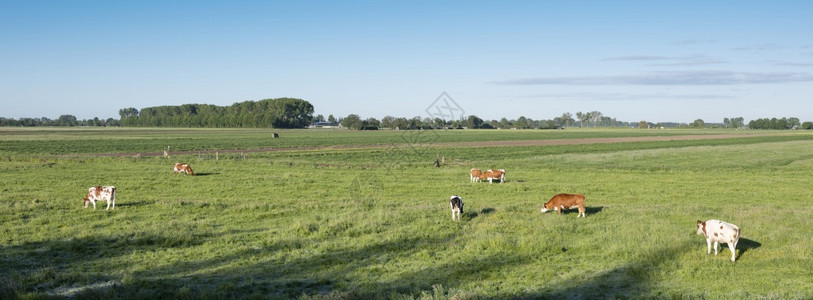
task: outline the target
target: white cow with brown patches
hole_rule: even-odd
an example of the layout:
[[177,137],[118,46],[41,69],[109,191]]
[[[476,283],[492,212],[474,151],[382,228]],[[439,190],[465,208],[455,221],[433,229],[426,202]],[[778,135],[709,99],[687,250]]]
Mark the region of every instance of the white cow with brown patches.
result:
[[716,256],[718,253],[718,243],[727,243],[732,255],[730,261],[735,262],[736,246],[740,237],[740,228],[732,224],[718,220],[711,219],[704,222],[697,220],[697,234],[705,236],[707,243],[707,254],[711,254],[711,249],[712,241],[714,244],[714,252]]
[[190,165],[186,163],[180,163],[176,162],[174,166],[174,174],[183,173],[184,175],[189,174],[194,177],[194,173]]
[[89,203],[93,203],[93,208],[96,209],[96,200],[107,200],[107,206],[106,210],[110,210],[112,202],[112,208],[115,209],[115,200],[116,188],[113,186],[95,186],[88,189],[87,195],[83,198],[84,202],[84,208],[88,207]]

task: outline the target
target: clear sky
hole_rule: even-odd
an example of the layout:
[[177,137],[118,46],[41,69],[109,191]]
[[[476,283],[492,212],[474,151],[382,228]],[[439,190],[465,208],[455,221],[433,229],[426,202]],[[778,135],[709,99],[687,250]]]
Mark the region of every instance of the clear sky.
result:
[[725,117],[764,118],[798,117],[802,121],[813,121],[813,1],[310,1],[4,1],[0,2],[0,116],[10,118],[33,117],[55,118],[68,113],[80,119],[119,117],[119,109],[193,103],[227,105],[248,100],[287,97],[306,99],[315,106],[316,114],[343,116],[353,113],[365,118],[428,116],[426,109],[444,92],[467,114],[486,119],[515,118],[552,119],[566,112],[597,111],[621,121],[680,122],[722,122]]

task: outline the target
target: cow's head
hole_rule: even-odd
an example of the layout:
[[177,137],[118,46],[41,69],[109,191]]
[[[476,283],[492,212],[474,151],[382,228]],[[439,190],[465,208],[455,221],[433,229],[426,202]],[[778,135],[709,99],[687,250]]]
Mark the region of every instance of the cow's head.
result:
[[463,211],[463,203],[462,199],[458,196],[456,195],[454,195],[450,197],[450,202],[452,203],[453,209],[461,213],[462,215]]
[[550,201],[546,203],[542,206],[541,212],[544,213],[548,211],[553,211],[557,210],[557,207],[553,205],[552,201]]
[[700,235],[705,235],[706,233],[705,226],[705,222],[698,220],[697,223],[697,234]]
[[84,204],[84,208],[87,208],[89,204],[89,195],[86,195],[83,199]]

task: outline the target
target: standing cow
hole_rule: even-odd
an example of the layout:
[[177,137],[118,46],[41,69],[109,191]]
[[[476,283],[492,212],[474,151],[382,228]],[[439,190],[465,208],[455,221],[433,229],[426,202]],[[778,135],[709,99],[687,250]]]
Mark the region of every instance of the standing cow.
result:
[[541,210],[542,213],[552,210],[556,211],[560,215],[562,214],[562,210],[567,209],[578,208],[578,213],[577,217],[586,217],[585,196],[581,194],[558,194],[554,196],[547,202],[543,206]]
[[697,234],[705,236],[707,243],[707,254],[711,254],[711,247],[713,241],[715,255],[718,255],[718,243],[727,243],[732,255],[730,260],[734,263],[735,259],[736,247],[740,236],[740,229],[735,225],[718,220],[711,219],[704,222],[697,220]]
[[456,216],[458,221],[459,219],[460,221],[460,216],[463,212],[463,203],[462,199],[458,196],[457,195],[453,195],[450,199],[450,204],[452,212],[452,218],[454,221]]
[[480,175],[480,180],[488,180],[491,185],[494,181],[492,180],[497,180],[502,184],[505,180],[505,173],[506,173],[504,169],[499,169],[497,170],[488,170],[484,172]]
[[107,200],[107,206],[106,210],[110,210],[112,201],[112,208],[115,209],[115,198],[116,188],[113,186],[95,186],[88,189],[87,195],[83,198],[84,202],[84,208],[88,207],[89,203],[93,203],[93,208],[96,209],[96,200]]
[[473,183],[479,182],[481,180],[480,177],[482,175],[482,171],[479,169],[472,168],[470,171],[470,181]]
[[174,166],[174,174],[183,173],[185,174],[183,175],[189,174],[194,177],[194,173],[189,164],[185,163],[178,163],[176,162]]

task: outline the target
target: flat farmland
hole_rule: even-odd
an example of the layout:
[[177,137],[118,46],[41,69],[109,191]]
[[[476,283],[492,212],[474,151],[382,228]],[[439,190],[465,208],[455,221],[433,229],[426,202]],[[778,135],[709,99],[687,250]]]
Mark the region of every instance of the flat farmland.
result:
[[[809,299],[813,297],[813,131],[662,130],[617,129],[394,131],[212,129],[38,129],[0,128],[0,298],[236,298],[375,299],[610,298]],[[727,246],[721,244],[720,255],[707,255],[705,239],[695,233],[696,220],[722,219],[743,229],[734,264]],[[587,218],[576,218],[576,210],[559,215],[539,212],[542,204],[556,193],[584,193],[587,201]],[[82,208],[83,193],[96,184],[117,186],[116,210]],[[469,183],[469,169],[506,169],[505,184]],[[452,221],[448,201],[450,195],[460,195],[465,204],[462,221]],[[174,162],[189,162],[197,176],[172,175]],[[441,167],[432,166],[436,157],[444,159]]]

